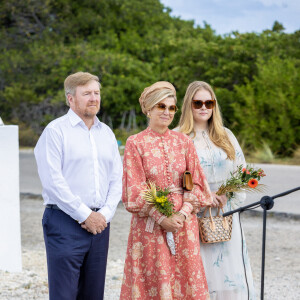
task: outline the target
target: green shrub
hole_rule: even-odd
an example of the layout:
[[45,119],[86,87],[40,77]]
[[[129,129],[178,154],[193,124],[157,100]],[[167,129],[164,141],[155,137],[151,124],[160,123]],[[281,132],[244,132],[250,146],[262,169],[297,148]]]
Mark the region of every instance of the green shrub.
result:
[[251,149],[260,149],[263,141],[269,146],[271,151],[277,155],[282,156],[290,156],[293,152],[296,146],[300,144],[300,96],[299,89],[300,75],[298,71],[298,61],[292,58],[284,59],[277,57],[271,57],[269,61],[258,60],[258,75],[254,77],[253,81],[248,81],[246,85],[238,86],[235,87],[236,95],[236,102],[232,104],[236,121],[235,129],[239,134],[240,138],[244,140],[247,147]]
[[39,138],[38,134],[30,127],[23,123],[19,124],[19,146],[22,147],[34,147],[36,144]]
[[119,145],[120,146],[125,146],[127,140],[129,136],[136,134],[144,129],[137,128],[136,130],[132,130],[128,131],[124,129],[114,129],[114,133],[116,137],[117,140],[121,142]]

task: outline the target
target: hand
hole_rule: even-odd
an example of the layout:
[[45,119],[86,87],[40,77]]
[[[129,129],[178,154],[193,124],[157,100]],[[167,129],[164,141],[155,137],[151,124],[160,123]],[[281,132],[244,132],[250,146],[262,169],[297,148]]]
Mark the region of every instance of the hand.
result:
[[179,212],[175,214],[179,217],[182,222],[185,222],[186,220],[186,216],[183,214]]
[[224,207],[226,204],[228,200],[228,199],[224,193],[223,195],[217,196],[219,197],[218,199],[220,208]]
[[213,202],[211,206],[214,207],[218,207],[222,208],[225,204],[226,205],[228,199],[227,198],[225,194],[221,195],[216,195],[216,193],[214,192],[212,193],[213,197]]
[[91,233],[95,235],[98,233],[101,233],[107,226],[106,220],[104,216],[101,213],[92,211],[88,218],[81,224],[81,227]]
[[166,218],[162,221],[160,225],[168,232],[175,232],[184,226],[184,222],[182,217],[175,214],[170,217]]

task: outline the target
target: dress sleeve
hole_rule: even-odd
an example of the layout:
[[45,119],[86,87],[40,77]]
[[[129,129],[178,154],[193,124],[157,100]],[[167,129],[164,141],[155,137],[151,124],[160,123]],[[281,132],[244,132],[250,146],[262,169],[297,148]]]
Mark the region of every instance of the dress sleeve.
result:
[[[235,150],[235,158],[233,162],[233,172],[237,170],[238,166],[243,165],[243,167],[246,167],[246,163],[244,155],[239,143],[234,135],[230,130],[226,128],[226,131],[231,142]],[[246,197],[246,193],[244,192],[240,192],[238,193],[234,193],[232,198],[229,199],[230,203],[232,209],[235,209],[239,207],[245,201]]]
[[212,195],[207,181],[205,177],[204,173],[200,164],[196,150],[192,140],[189,139],[187,144],[186,161],[187,166],[187,170],[191,172],[194,186],[192,191],[184,191],[183,201],[183,205],[180,212],[186,216],[186,217],[194,211],[195,212],[199,211],[200,207],[205,206],[212,204]]
[[[123,167],[123,182],[122,201],[125,207],[129,212],[138,214],[141,217],[145,217],[149,215],[158,223],[160,224],[165,217],[164,215],[159,212],[144,200],[142,196],[142,192],[147,188],[146,179],[143,164],[142,158],[134,142],[133,136],[129,137],[126,143],[124,154]],[[150,211],[150,206],[152,208]]]

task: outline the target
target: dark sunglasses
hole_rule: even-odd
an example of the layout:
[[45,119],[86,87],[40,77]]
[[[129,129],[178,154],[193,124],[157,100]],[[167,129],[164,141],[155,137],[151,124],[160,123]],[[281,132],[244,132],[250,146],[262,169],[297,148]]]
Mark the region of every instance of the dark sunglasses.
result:
[[215,105],[216,101],[214,100],[208,100],[204,101],[200,100],[192,100],[192,105],[194,109],[198,109],[202,108],[202,107],[204,104],[207,109],[212,109]]
[[172,105],[168,106],[165,104],[163,103],[159,103],[155,105],[159,111],[164,112],[168,107],[169,113],[174,114],[176,113],[178,109],[176,105]]

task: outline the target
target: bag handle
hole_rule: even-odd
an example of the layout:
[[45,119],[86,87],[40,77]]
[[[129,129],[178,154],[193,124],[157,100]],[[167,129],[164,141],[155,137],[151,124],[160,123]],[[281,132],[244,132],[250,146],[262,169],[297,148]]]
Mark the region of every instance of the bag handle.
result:
[[[211,206],[206,206],[206,207],[203,214],[202,218],[205,217],[207,211],[209,208],[209,212],[210,216],[212,216],[211,211]],[[220,216],[220,208],[219,206],[217,212],[216,216]],[[224,210],[222,207],[221,209],[224,214]]]
[[[210,229],[213,231],[217,230],[216,229],[215,223],[212,216],[211,210],[211,206],[206,206],[206,207],[203,214],[202,218],[204,218],[206,214],[207,210],[209,210],[210,225]],[[227,230],[229,229],[229,225],[228,222],[227,217],[225,217],[221,216],[222,218],[222,225],[225,230]],[[220,207],[218,207],[217,214],[216,216],[220,216]],[[224,214],[224,210],[222,206],[221,209],[223,214]]]

